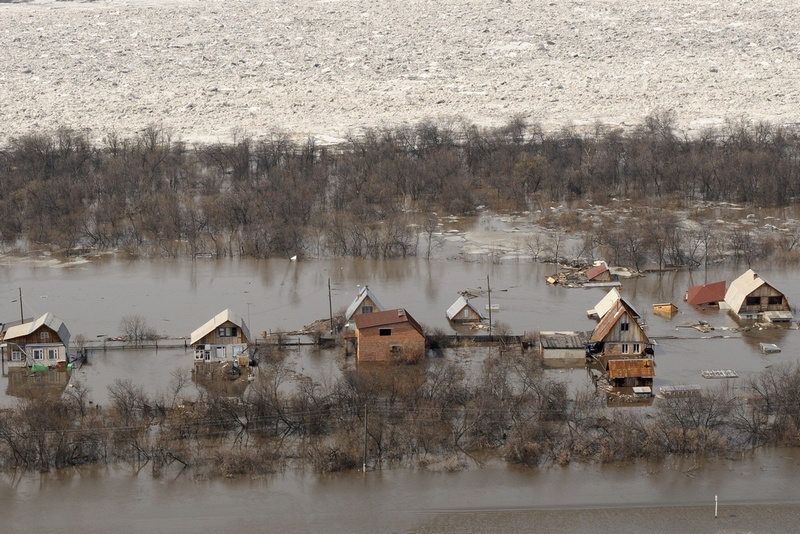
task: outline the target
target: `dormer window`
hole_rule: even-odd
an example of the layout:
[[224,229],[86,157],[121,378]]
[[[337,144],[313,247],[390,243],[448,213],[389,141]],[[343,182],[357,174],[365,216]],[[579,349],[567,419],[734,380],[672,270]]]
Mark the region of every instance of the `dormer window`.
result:
[[41,331],[40,334],[40,340],[49,340],[50,336],[48,331]]

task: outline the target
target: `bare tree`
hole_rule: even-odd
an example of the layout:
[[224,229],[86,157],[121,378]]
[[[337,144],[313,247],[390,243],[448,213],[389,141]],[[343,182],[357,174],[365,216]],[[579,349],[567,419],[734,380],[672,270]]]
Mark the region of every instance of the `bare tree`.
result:
[[119,327],[125,340],[134,343],[138,345],[147,340],[154,340],[157,336],[155,330],[147,324],[147,318],[141,315],[125,315],[120,321]]

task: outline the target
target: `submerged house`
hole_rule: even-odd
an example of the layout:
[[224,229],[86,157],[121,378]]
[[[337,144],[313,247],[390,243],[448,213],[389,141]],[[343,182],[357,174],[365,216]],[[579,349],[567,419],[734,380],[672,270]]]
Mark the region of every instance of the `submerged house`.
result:
[[195,362],[239,362],[240,358],[245,358],[244,365],[249,362],[248,348],[250,341],[250,332],[243,318],[233,313],[230,309],[226,309],[215,316],[191,334],[191,345],[194,351]]
[[446,315],[449,320],[454,323],[477,323],[482,321],[483,317],[477,308],[472,305],[466,297],[460,296],[453,305],[450,306],[446,312]]
[[380,312],[384,311],[384,307],[379,302],[367,285],[364,285],[359,291],[355,299],[346,310],[344,319],[347,330],[351,330],[355,327],[354,316],[361,314],[367,314],[375,312]]
[[741,319],[757,319],[762,317],[772,322],[790,322],[793,316],[787,299],[784,294],[767,282],[751,269],[750,269],[731,283],[725,295],[724,301],[720,303],[720,307],[729,309]]
[[720,302],[725,299],[726,291],[726,281],[717,282],[690,287],[687,291],[684,299],[689,305],[696,306],[718,306]]
[[9,367],[38,366],[56,367],[67,364],[70,333],[63,321],[51,313],[47,313],[32,321],[8,327],[3,333],[0,343],[0,353],[5,361],[9,362]]
[[366,314],[359,314],[355,316],[356,356],[358,362],[418,362],[425,356],[425,338],[421,325],[403,308]]
[[652,387],[655,370],[653,344],[637,320],[638,315],[624,300],[619,299],[603,317],[594,329],[586,349],[586,356],[607,379],[613,387]]

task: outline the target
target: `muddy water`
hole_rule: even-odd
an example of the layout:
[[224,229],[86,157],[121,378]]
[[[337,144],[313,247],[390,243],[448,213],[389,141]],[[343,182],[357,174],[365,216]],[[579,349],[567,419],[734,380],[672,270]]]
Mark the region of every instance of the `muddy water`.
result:
[[[277,532],[514,532],[539,530],[557,532],[631,531],[645,526],[652,532],[699,531],[728,532],[794,532],[800,503],[795,481],[800,472],[794,451],[765,451],[748,460],[711,462],[698,468],[678,462],[616,467],[573,466],[565,469],[521,470],[499,464],[455,474],[398,470],[320,478],[310,475],[285,475],[252,480],[193,481],[183,477],[156,480],[124,470],[77,471],[1,481],[4,532],[56,530],[66,524],[79,526],[87,533],[122,529],[128,532],[218,532],[231,526]],[[0,264],[0,317],[7,321],[19,318],[18,288],[22,288],[26,317],[51,312],[64,319],[73,334],[93,339],[118,334],[122,315],[144,315],[160,335],[182,337],[228,306],[247,318],[252,332],[294,330],[328,315],[328,281],[330,277],[334,312],[348,306],[361,284],[368,284],[385,307],[404,307],[423,324],[450,330],[444,314],[462,289],[492,286],[492,302],[501,308],[493,316],[516,332],[594,328],[585,313],[605,295],[605,289],[569,289],[547,286],[543,280],[554,268],[521,260],[501,263],[408,259],[389,261],[349,260],[313,261],[109,261],[63,266],[25,262]],[[724,312],[697,311],[683,306],[682,295],[690,285],[736,278],[745,268],[725,267],[707,271],[668,273],[623,281],[623,292],[646,319],[649,334],[658,341],[656,388],[668,384],[721,385],[700,375],[702,369],[734,369],[742,378],[781,362],[795,362],[800,349],[797,329],[733,332],[736,322]],[[106,403],[106,388],[117,378],[129,378],[152,394],[167,390],[173,369],[191,369],[192,354],[182,348],[153,351],[97,351],[73,377],[89,387],[95,403]],[[337,351],[292,350],[286,362],[295,372],[325,379],[338,375]],[[792,305],[800,302],[797,270],[763,266],[759,274],[786,293]],[[675,302],[681,311],[669,320],[652,314],[653,302]],[[578,388],[587,383],[583,371],[553,372]],[[683,327],[703,319],[718,328],[707,335]],[[783,352],[766,356],[759,351],[758,341],[776,342]],[[0,406],[14,403],[5,377],[0,385]],[[725,506],[717,521],[712,516],[713,494],[719,494]],[[741,379],[724,381],[729,388],[740,388]],[[485,298],[474,301],[483,310]]]
[[[299,474],[196,482],[182,477],[155,480],[140,472],[104,470],[77,470],[47,475],[0,479],[4,532],[56,531],[153,533],[166,532],[268,532],[385,533],[398,532],[439,533],[596,532],[601,531],[669,533],[680,532],[795,532],[800,513],[800,498],[796,486],[797,464],[796,451],[779,450],[760,453],[753,458],[739,461],[721,460],[698,465],[690,461],[605,467],[579,466],[531,470],[497,465],[455,473],[434,473],[400,470],[345,474],[329,477]],[[714,519],[714,495],[719,497],[718,519]]]

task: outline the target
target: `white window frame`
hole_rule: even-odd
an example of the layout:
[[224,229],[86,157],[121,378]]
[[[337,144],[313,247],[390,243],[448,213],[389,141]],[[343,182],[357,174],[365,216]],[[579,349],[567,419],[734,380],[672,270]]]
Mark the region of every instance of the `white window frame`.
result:
[[59,359],[59,353],[58,348],[51,348],[47,349],[47,359],[50,361],[54,361]]
[[44,349],[33,349],[33,359],[37,361],[40,361],[44,360]]
[[49,340],[50,336],[48,331],[41,331],[40,334],[40,339],[43,340]]
[[638,343],[634,343],[633,346],[633,353],[638,354],[641,352],[641,345]]
[[14,362],[23,361],[22,354],[23,353],[19,350],[13,350],[11,354],[11,361],[16,361]]
[[621,353],[624,354],[628,354],[629,352],[629,345],[628,343],[625,343],[621,344]]

